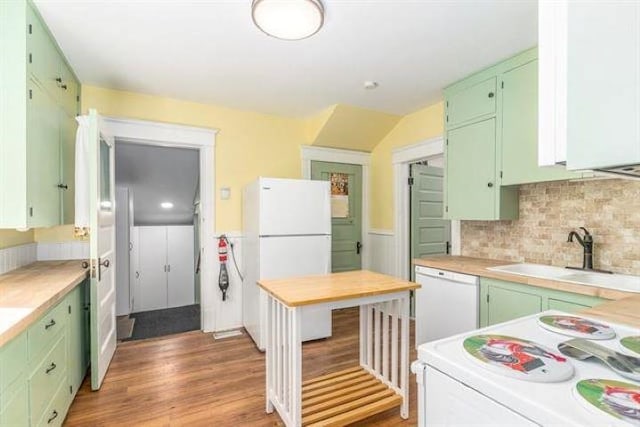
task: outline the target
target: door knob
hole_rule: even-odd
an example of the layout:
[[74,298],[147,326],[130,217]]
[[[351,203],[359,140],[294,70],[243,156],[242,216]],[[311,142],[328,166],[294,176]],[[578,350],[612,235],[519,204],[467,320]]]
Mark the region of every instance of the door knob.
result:
[[102,258],[98,258],[98,281],[102,280],[101,279],[101,273],[102,267],[107,268],[110,266],[110,262],[108,259],[102,260],[100,259]]
[[362,246],[363,246],[359,240],[356,244],[356,253],[359,254],[361,253]]

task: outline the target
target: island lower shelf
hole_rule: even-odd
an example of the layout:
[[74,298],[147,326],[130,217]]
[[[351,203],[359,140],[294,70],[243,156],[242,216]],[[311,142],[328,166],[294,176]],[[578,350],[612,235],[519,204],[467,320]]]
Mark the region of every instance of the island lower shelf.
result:
[[398,407],[402,404],[402,397],[362,367],[359,366],[314,378],[302,383],[302,426],[342,426],[362,420],[376,414]]

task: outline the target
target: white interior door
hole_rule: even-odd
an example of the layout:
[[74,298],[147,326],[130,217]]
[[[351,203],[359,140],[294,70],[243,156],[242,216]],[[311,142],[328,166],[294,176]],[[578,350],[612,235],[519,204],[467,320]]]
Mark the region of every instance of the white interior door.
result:
[[102,383],[116,348],[116,323],[115,256],[115,187],[114,140],[105,130],[104,123],[95,110],[89,110],[89,139],[88,143],[89,173],[90,251],[90,256],[92,272],[90,296],[91,317],[90,324],[91,356],[91,386],[93,390],[99,389]]
[[139,276],[137,280],[137,294],[134,298],[136,312],[153,310],[167,308],[168,304],[167,283],[167,227],[163,226],[142,226],[138,228],[138,268]]
[[195,304],[195,268],[194,245],[194,226],[167,226],[167,256],[168,274],[167,279],[168,287],[168,307],[177,307]]

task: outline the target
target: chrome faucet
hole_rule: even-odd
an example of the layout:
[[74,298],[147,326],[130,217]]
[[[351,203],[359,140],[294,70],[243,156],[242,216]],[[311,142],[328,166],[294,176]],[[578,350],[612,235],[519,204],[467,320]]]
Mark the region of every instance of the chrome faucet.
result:
[[579,233],[573,230],[569,233],[567,242],[573,242],[574,236],[577,241],[583,248],[583,262],[582,269],[587,270],[593,270],[593,237],[585,227],[580,227],[580,229],[584,231],[584,235],[582,238]]

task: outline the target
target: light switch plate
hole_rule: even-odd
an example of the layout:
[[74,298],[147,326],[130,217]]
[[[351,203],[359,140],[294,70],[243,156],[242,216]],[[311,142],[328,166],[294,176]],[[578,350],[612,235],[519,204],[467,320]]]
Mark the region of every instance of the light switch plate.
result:
[[231,192],[229,187],[224,187],[220,188],[220,196],[221,200],[226,200],[230,199]]

